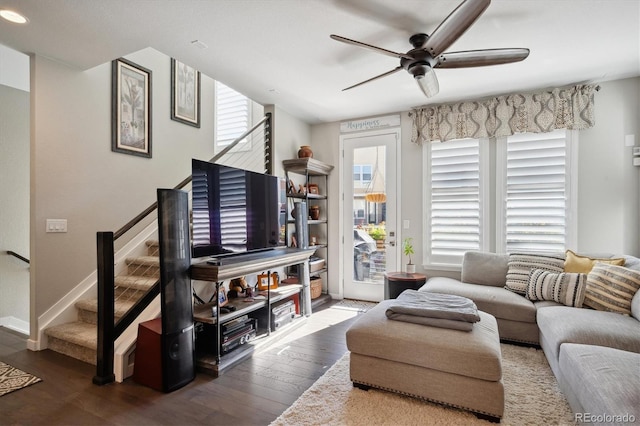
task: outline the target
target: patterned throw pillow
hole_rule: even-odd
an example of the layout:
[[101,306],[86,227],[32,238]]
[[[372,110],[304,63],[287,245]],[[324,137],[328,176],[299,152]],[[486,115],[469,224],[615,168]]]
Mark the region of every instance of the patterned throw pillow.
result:
[[538,269],[532,269],[529,276],[527,290],[525,297],[530,300],[541,300],[554,301],[567,306],[580,308],[583,304],[585,293],[587,275],[579,273],[554,273]]
[[505,288],[518,294],[525,295],[528,283],[530,271],[533,269],[540,269],[546,271],[557,273],[564,273],[564,264],[565,260],[564,256],[512,253],[509,257]]
[[614,312],[629,315],[631,312],[631,302],[635,294],[640,287],[640,272],[620,266],[601,263],[597,263],[588,275],[585,295],[584,306],[590,307],[597,310]]
[[626,263],[624,258],[592,258],[587,256],[579,255],[570,250],[567,250],[564,270],[566,272],[585,273],[589,273],[595,264],[599,262],[622,266]]

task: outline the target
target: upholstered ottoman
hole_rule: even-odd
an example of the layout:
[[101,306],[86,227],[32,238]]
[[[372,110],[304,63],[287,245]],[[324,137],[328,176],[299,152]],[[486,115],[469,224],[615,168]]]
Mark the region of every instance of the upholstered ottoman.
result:
[[504,390],[502,381],[501,352],[496,320],[492,315],[479,311],[481,321],[474,324],[473,330],[469,332],[428,326],[388,319],[385,314],[387,307],[395,300],[385,300],[360,317],[346,333],[347,346],[350,351],[350,378],[355,386],[364,389],[375,387],[473,411],[478,417],[499,422],[504,410]]

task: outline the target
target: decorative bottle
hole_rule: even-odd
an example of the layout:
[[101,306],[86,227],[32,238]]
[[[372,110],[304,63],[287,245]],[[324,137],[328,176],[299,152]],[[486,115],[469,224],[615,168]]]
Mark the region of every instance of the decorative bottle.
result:
[[306,145],[302,145],[298,151],[298,158],[312,158],[313,156],[313,152],[310,146]]

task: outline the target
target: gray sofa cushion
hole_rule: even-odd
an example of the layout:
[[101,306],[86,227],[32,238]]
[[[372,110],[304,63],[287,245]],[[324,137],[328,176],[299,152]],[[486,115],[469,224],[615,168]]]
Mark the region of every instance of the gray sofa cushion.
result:
[[[593,416],[604,415],[621,415],[633,416],[636,420],[640,419],[640,361],[640,354],[605,347],[567,343],[561,346],[559,363],[563,378],[568,388],[562,391],[572,393],[570,400],[577,401],[578,407],[571,407],[577,411],[585,411]],[[629,423],[629,420],[611,418],[596,422],[602,424],[618,424]],[[587,423],[592,423],[587,419],[583,419]]]
[[479,252],[469,251],[464,254],[462,266],[461,277],[462,282],[500,287],[504,287],[507,273],[509,256],[506,254],[499,254],[487,252]]
[[420,290],[438,293],[453,294],[466,297],[474,301],[479,310],[489,313],[497,318],[530,323],[535,323],[536,319],[536,309],[533,303],[522,296],[512,292],[502,287],[497,287],[486,285],[463,283],[454,279],[443,277],[432,277],[427,282]]
[[640,353],[640,322],[632,317],[609,312],[560,306],[538,308],[537,321],[540,332],[546,342],[551,345],[549,349],[557,362],[561,345],[565,343],[575,343],[609,347],[633,352]]

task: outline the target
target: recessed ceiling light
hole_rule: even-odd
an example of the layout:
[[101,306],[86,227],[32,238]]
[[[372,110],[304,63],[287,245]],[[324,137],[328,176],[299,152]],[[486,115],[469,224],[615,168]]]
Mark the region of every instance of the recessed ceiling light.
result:
[[195,40],[191,41],[191,43],[192,45],[201,49],[207,49],[208,47],[208,45],[203,42],[199,40]]
[[1,10],[0,11],[0,17],[1,17],[8,21],[19,24],[25,24],[29,22],[27,18],[20,14],[14,11],[3,9]]

